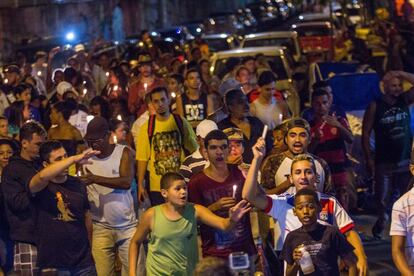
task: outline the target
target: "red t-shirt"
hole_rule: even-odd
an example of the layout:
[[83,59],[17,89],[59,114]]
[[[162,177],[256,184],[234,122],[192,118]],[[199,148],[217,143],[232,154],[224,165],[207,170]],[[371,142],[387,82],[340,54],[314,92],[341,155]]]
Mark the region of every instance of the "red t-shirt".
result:
[[[223,258],[227,258],[230,253],[242,251],[249,254],[250,256],[256,254],[256,250],[253,239],[251,229],[250,219],[247,213],[236,225],[232,230],[225,232],[216,229],[203,224],[200,225],[200,230],[202,242],[202,248],[203,256],[214,256]],[[220,183],[210,178],[201,172],[193,176],[190,181],[188,186],[189,194],[189,201],[207,207],[223,197],[232,197],[233,189],[233,185],[237,185],[235,198],[238,203],[241,199],[242,191],[245,179],[242,173],[237,166],[229,165],[230,174],[224,182]],[[215,214],[222,217],[228,217],[228,210],[224,211],[217,211]]]

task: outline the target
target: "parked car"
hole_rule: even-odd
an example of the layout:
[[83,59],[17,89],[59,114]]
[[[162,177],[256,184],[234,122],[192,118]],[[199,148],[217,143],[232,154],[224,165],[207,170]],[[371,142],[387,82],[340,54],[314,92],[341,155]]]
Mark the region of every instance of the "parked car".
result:
[[278,80],[276,84],[276,89],[284,92],[286,100],[290,109],[294,115],[299,115],[300,101],[296,86],[296,82],[294,82],[295,72],[293,60],[287,51],[285,47],[273,46],[268,46],[264,47],[258,47],[242,48],[214,53],[211,58],[211,65],[210,70],[212,74],[217,75],[226,69],[226,62],[231,58],[237,58],[241,59],[248,56],[255,56],[258,54],[262,54],[272,70],[277,76]]
[[228,50],[236,48],[239,46],[239,41],[237,37],[237,36],[225,33],[220,33],[222,34],[212,34],[204,35],[203,34],[202,39],[208,44],[210,52],[214,52]]
[[291,53],[295,62],[300,62],[302,57],[299,42],[297,33],[294,31],[277,31],[275,32],[266,32],[250,34],[245,36],[240,45],[241,48],[251,47],[270,46],[283,46],[287,48]]

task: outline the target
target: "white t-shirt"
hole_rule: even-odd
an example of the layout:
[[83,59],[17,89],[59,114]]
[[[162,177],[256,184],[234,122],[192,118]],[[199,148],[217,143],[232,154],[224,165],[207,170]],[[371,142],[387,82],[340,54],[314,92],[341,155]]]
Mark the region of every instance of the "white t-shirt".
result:
[[79,111],[75,114],[70,116],[69,121],[69,123],[78,129],[83,137],[85,136],[87,128],[88,123],[87,118],[88,114],[85,112],[81,110],[77,110]]
[[250,104],[250,111],[252,115],[260,119],[263,123],[264,124],[268,126],[269,130],[273,130],[276,126],[281,124],[283,120],[283,114],[282,110],[279,105],[274,98],[273,101],[270,105],[264,105],[258,101],[258,99],[256,100]]
[[134,139],[135,146],[137,143],[137,139],[136,141],[139,131],[139,130],[141,127],[143,125],[148,121],[150,116],[148,111],[146,111],[138,117],[134,122],[131,128],[131,133]]
[[402,236],[406,237],[405,255],[407,262],[411,269],[414,269],[414,215],[414,187],[412,189],[399,198],[394,204],[392,210],[392,218],[390,230],[390,236]]
[[[275,242],[275,250],[281,251],[282,249],[284,241],[288,233],[301,227],[302,225],[298,218],[293,214],[294,200],[295,194],[285,194],[281,195],[272,195],[268,196],[268,205],[264,211],[278,221],[281,229],[285,229],[281,233],[280,237]],[[319,214],[318,222],[327,225],[332,225],[338,227],[341,232],[344,233],[354,228],[354,223],[353,221],[335,198],[331,196],[317,192],[321,206],[321,211]]]

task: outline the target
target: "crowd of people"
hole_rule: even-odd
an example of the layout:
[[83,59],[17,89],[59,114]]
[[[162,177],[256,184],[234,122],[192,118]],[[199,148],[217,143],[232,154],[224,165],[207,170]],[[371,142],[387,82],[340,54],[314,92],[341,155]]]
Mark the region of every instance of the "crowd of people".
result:
[[[35,63],[29,64],[23,59],[5,67],[0,88],[0,257],[1,275],[124,275],[211,275],[211,266],[222,270],[223,275],[232,275],[226,263],[235,253],[247,256],[246,274],[260,271],[265,275],[295,275],[306,272],[301,260],[310,254],[315,275],[339,275],[341,269],[352,275],[368,275],[367,256],[350,214],[355,209],[354,174],[347,150],[354,139],[345,111],[334,103],[332,89],[327,81],[318,81],[312,85],[311,106],[301,111],[301,117],[293,117],[282,91],[275,90],[278,78],[260,54],[233,60],[218,76],[210,75],[208,45],[198,39],[176,56],[171,53],[160,53],[146,31],[141,36],[146,48],[135,60],[118,60],[105,51],[96,52],[95,44],[87,52],[83,45],[76,45],[74,55],[69,57],[62,68],[52,68],[52,62],[61,49],[35,53]],[[368,106],[363,119],[362,146],[368,174],[375,177],[375,195],[378,218],[372,230],[374,237],[381,238],[391,216],[392,253],[396,267],[404,275],[412,275],[414,271],[411,198],[410,173],[413,169],[409,105],[414,101],[414,88],[404,93],[403,82],[414,85],[414,75],[403,71],[388,71],[383,78],[383,95]],[[270,216],[275,222],[274,226],[269,225]]]

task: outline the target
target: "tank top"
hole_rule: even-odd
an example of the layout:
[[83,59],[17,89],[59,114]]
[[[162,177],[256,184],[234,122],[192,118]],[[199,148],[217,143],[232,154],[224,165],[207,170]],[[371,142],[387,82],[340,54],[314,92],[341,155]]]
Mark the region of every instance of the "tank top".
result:
[[197,239],[197,222],[195,216],[195,209],[193,204],[187,203],[183,215],[180,219],[173,221],[169,220],[164,214],[162,210],[162,205],[154,206],[154,214],[153,230],[150,235],[146,265],[147,275],[193,275],[193,271],[198,260]]
[[207,118],[207,94],[202,92],[198,100],[191,100],[186,93],[184,93],[180,96],[182,97],[182,101],[185,119],[190,123],[196,121],[201,121]]
[[[136,222],[136,218],[134,210],[133,199],[131,192],[131,189],[115,189],[96,184],[90,184],[87,188],[93,222],[101,224],[108,228],[122,228],[130,226],[135,226]],[[96,175],[103,176],[101,177],[115,178],[120,176],[120,165],[123,152],[125,146],[123,145],[116,144],[112,153],[110,156],[101,159],[96,157],[89,159],[94,163],[85,165],[86,168]]]
[[400,96],[395,104],[391,105],[380,99],[376,101],[376,110],[374,124],[373,128],[375,133],[375,160],[377,164],[396,164],[402,161],[409,160],[411,151],[412,139],[412,135],[410,127],[410,115],[408,106]]

